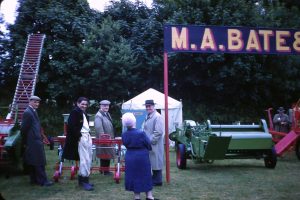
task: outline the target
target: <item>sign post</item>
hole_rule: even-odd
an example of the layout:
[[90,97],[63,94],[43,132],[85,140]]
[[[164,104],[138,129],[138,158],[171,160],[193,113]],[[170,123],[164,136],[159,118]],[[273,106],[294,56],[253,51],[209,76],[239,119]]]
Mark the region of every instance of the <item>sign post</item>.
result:
[[164,86],[165,104],[165,146],[166,164],[166,180],[168,184],[170,181],[170,169],[169,152],[169,137],[168,116],[168,56],[167,52],[164,52]]
[[230,53],[235,54],[239,53],[256,54],[269,54],[300,55],[300,30],[290,29],[285,29],[263,28],[257,27],[253,28],[249,27],[212,26],[182,25],[164,25],[164,82],[165,104],[165,128],[166,172],[166,180],[168,184],[170,181],[169,144],[168,131],[168,53],[172,52],[209,53]]

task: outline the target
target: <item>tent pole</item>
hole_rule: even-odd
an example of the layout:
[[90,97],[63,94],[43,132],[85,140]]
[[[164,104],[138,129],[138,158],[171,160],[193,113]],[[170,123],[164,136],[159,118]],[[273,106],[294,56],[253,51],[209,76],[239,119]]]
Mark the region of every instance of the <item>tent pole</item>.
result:
[[166,165],[166,179],[167,183],[170,183],[170,169],[169,152],[169,142],[168,119],[168,56],[167,52],[164,52],[164,86],[165,104],[165,147]]

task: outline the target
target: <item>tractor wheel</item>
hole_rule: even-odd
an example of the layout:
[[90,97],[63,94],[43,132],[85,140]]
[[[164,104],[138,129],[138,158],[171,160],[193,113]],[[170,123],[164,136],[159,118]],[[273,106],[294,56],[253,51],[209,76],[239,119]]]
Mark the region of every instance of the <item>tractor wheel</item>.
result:
[[272,148],[272,149],[268,155],[264,158],[265,167],[267,168],[274,169],[276,165],[277,161],[277,156],[274,148]]
[[300,136],[297,141],[295,149],[296,155],[300,161]]
[[177,146],[176,159],[177,167],[180,169],[186,169],[186,149],[184,144],[180,144],[180,142]]

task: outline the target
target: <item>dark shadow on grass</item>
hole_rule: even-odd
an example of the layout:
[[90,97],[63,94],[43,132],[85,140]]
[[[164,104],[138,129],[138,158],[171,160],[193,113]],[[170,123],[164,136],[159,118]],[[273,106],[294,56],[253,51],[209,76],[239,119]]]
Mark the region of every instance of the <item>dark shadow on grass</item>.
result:
[[6,165],[2,166],[0,164],[0,177],[5,177],[7,179],[13,176],[24,176],[28,174],[22,169],[17,168],[10,165]]
[[264,162],[265,161],[261,160],[261,164],[257,163],[251,163],[247,162],[245,163],[241,163],[242,161],[235,162],[229,163],[225,163],[221,161],[218,162],[216,161],[212,163],[194,163],[190,162],[186,170],[204,171],[209,172],[222,171],[227,170],[225,171],[240,169],[264,169],[268,170],[269,169],[264,166]]

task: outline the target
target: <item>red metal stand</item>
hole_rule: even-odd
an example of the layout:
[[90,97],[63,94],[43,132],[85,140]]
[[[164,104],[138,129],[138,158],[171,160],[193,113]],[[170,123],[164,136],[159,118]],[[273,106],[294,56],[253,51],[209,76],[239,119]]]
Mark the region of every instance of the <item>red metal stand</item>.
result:
[[272,133],[272,138],[275,144],[275,148],[277,156],[282,156],[285,152],[291,149],[295,149],[297,157],[300,161],[299,143],[300,143],[300,98],[297,103],[293,106],[292,111],[292,119],[291,128],[289,133],[279,132],[274,130],[272,114],[271,116],[272,107],[266,110],[268,114],[269,124],[269,131],[271,135]]
[[[124,160],[120,157],[122,157],[121,148],[122,142],[121,138],[109,139],[108,138],[104,139],[99,139],[93,138],[92,141],[93,141],[93,145],[97,146],[102,145],[112,146],[114,149],[114,145],[117,145],[118,149],[117,154],[117,162],[114,167],[110,167],[106,168],[98,166],[93,166],[90,171],[101,171],[106,170],[110,171],[114,173],[113,179],[114,179],[116,183],[119,183],[121,178],[121,172],[125,172],[125,165]],[[64,145],[66,136],[61,136],[59,137],[55,137],[54,136],[53,141],[60,144],[61,149],[59,149],[59,151],[60,161],[56,163],[55,168],[55,172],[53,176],[54,181],[58,183],[59,179],[63,173],[64,170],[70,170],[71,174],[70,179],[74,179],[75,175],[76,175],[79,168],[77,162],[75,162],[75,165],[69,166],[63,166],[63,161],[61,157],[62,149]]]

